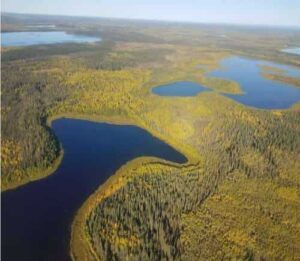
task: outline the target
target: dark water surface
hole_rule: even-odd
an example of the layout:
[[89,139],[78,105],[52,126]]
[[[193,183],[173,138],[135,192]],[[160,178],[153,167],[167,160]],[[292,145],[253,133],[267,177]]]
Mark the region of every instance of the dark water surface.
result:
[[63,119],[54,120],[52,126],[54,131],[64,148],[64,155],[61,165],[55,173],[44,179],[30,183],[14,190],[2,193],[2,261],[6,261],[69,260],[69,240],[71,223],[75,213],[92,192],[126,162],[140,156],[154,156],[180,163],[186,162],[186,158],[181,154],[162,141],[154,137],[146,131],[138,127],[126,125],[117,125],[102,123],[96,123],[82,120],[68,119]]
[[211,90],[197,83],[188,81],[182,81],[180,82],[176,82],[168,84],[155,87],[152,90],[152,92],[160,96],[177,96],[184,97],[195,96],[199,93],[204,92],[202,91],[207,91]]
[[88,42],[96,42],[102,40],[99,38],[82,35],[69,34],[65,32],[59,31],[55,31],[53,32],[9,32],[1,33],[1,45],[5,47],[10,46],[24,46],[44,44],[64,43],[69,42],[81,43]]

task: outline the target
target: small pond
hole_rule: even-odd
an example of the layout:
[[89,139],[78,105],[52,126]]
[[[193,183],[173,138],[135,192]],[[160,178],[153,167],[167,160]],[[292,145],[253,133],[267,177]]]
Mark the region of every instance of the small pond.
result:
[[156,138],[146,131],[138,127],[127,125],[117,125],[70,119],[59,119],[52,122],[52,127],[64,149],[64,157],[58,169],[48,177],[28,184],[1,194],[2,208],[2,239],[1,243],[2,261],[19,261],[56,260],[54,261],[69,260],[69,250],[70,228],[74,215],[87,198],[118,169],[127,162],[139,156],[154,156],[180,163],[186,162],[186,158],[164,142]]
[[82,35],[69,34],[65,32],[59,31],[52,31],[50,32],[9,32],[1,33],[1,44],[3,47],[14,46],[26,46],[33,45],[48,44],[63,43],[74,42],[72,43],[96,42],[101,40],[100,38]]
[[207,91],[211,90],[201,85],[194,82],[186,81],[179,81],[181,82],[176,82],[164,85],[159,86],[152,89],[152,92],[160,96],[176,96],[185,97],[194,96],[200,93],[206,91]]

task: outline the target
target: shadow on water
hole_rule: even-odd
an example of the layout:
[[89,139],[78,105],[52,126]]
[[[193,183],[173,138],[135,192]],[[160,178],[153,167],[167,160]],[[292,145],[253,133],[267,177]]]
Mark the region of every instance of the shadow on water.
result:
[[104,123],[96,123],[88,121],[62,118],[54,121],[52,125],[54,131],[64,148],[64,157],[60,166],[55,173],[46,178],[23,186],[17,189],[2,193],[2,261],[26,260],[30,261],[41,260],[69,260],[69,246],[70,226],[75,213],[88,197],[92,193],[109,177],[126,162],[140,156],[154,156],[179,163],[186,163],[186,158],[167,144],[156,138],[143,129],[134,126],[124,125],[116,125]]

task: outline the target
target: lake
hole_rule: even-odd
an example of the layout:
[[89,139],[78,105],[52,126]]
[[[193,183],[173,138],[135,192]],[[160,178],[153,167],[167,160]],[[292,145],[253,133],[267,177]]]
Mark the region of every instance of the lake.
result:
[[22,260],[26,261],[45,260],[69,260],[69,247],[70,227],[75,213],[90,195],[125,163],[139,156],[154,156],[175,162],[182,163],[186,162],[186,158],[164,142],[154,137],[146,131],[138,127],[127,125],[116,125],[104,123],[97,123],[88,121],[62,118],[54,121],[52,127],[64,149],[64,157],[58,169],[48,177],[6,192],[2,192],[2,261]]
[[201,85],[194,82],[186,81],[179,81],[181,82],[176,82],[164,85],[159,86],[152,89],[152,92],[160,96],[176,96],[185,97],[194,96],[200,93],[206,91],[207,91],[211,90]]
[[1,33],[1,44],[3,47],[14,46],[23,46],[36,45],[45,44],[66,43],[70,42],[81,43],[87,42],[89,43],[96,42],[101,40],[100,38],[82,35],[69,34],[65,32],[59,31],[52,31],[50,32],[9,32]]
[[291,54],[300,55],[300,47],[294,47],[296,48],[291,48],[283,49],[280,51]]
[[[286,76],[288,76],[296,78],[300,78],[300,68],[295,67],[282,64],[280,64],[272,62],[265,61],[261,63],[260,62],[259,66],[266,66],[273,67],[280,70],[279,72]],[[269,72],[272,73],[272,72],[273,71]]]
[[[222,59],[218,69],[206,74],[207,77],[213,77],[220,78],[237,82],[240,86],[244,94],[235,95],[231,94],[221,94],[247,106],[262,109],[285,109],[300,101],[300,88],[284,83],[267,79],[262,74],[262,66],[270,66],[282,70],[283,74],[292,77],[300,78],[300,69],[295,67],[270,62],[251,59],[235,56]],[[161,96],[177,96],[181,97],[190,96],[194,96],[209,89],[196,83],[183,81],[172,83],[152,88],[152,92]]]
[[285,65],[281,65],[276,63],[244,58],[235,56],[223,59],[220,63],[221,68],[206,74],[209,76],[221,78],[234,81],[239,83],[244,94],[240,95],[222,94],[236,101],[245,105],[261,109],[285,109],[289,107],[300,100],[300,88],[298,88],[288,84],[270,80],[263,77],[261,66],[271,66],[285,71],[286,74],[295,77],[300,77],[300,69]]

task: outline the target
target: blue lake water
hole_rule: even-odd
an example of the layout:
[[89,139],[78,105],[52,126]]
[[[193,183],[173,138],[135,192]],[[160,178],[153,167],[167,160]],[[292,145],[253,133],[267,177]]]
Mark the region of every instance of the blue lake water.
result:
[[164,85],[159,86],[152,89],[152,92],[160,96],[176,96],[185,97],[194,96],[204,91],[208,91],[211,90],[201,85],[194,82],[186,81],[179,81],[181,82],[176,82]]
[[281,50],[282,52],[298,55],[300,55],[300,47],[296,47],[294,48],[289,48]]
[[101,40],[100,38],[82,35],[68,34],[66,32],[54,31],[56,32],[9,32],[1,33],[1,45],[5,47],[12,46],[24,46],[44,44],[66,43],[69,42],[82,43],[87,42],[91,43],[92,42],[96,42]]
[[[258,66],[268,66],[276,68],[282,71],[283,75],[284,75],[296,78],[300,78],[300,68],[295,67],[282,64],[281,64],[265,61],[261,62],[259,62]],[[272,71],[269,72],[272,74]]]
[[[285,109],[300,101],[300,88],[284,83],[267,79],[262,74],[262,66],[271,66],[282,70],[284,75],[300,78],[300,68],[265,61],[255,60],[234,56],[223,59],[220,63],[220,68],[211,72],[206,75],[208,77],[216,77],[237,82],[240,86],[244,94],[235,95],[231,94],[221,94],[245,105],[261,109]],[[204,91],[211,90],[196,83],[181,81],[152,88],[152,92],[161,96],[194,96]]]
[[140,156],[154,156],[180,163],[186,162],[186,158],[167,144],[156,138],[143,129],[134,126],[124,125],[116,125],[71,119],[59,119],[52,122],[52,127],[64,149],[64,157],[58,169],[48,177],[28,184],[1,194],[2,208],[2,238],[1,243],[2,261],[8,261],[69,260],[69,248],[70,226],[75,213],[87,198],[118,169],[128,161]]
[[244,94],[240,95],[224,94],[225,96],[229,97],[242,104],[253,107],[263,109],[284,109],[289,107],[300,100],[300,88],[298,88],[288,84],[266,79],[262,74],[262,70],[261,66],[267,65],[284,70],[287,75],[300,78],[300,69],[280,64],[238,57],[229,57],[221,61],[221,68],[210,73],[206,76],[211,76],[235,81],[239,83]]

